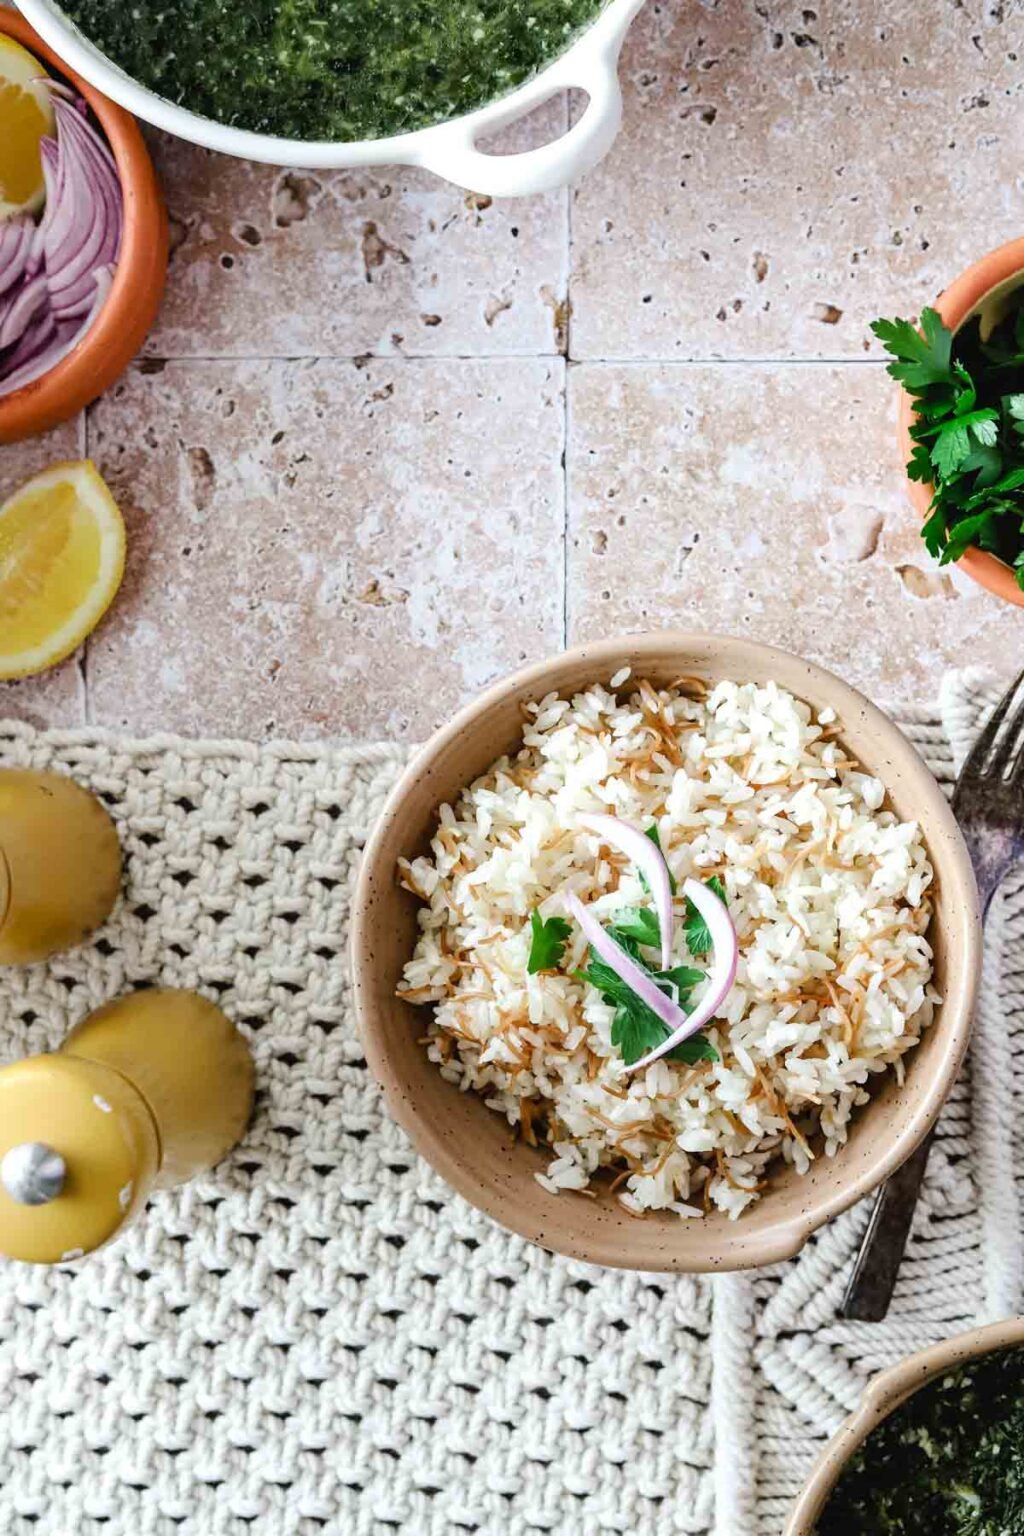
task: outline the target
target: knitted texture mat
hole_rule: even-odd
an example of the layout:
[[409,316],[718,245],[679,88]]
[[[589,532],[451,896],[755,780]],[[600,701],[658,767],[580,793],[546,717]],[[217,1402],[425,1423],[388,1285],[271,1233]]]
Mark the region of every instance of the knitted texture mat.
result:
[[[363,1061],[350,1005],[346,952],[350,894],[364,839],[406,754],[401,748],[121,740],[97,731],[45,732],[0,725],[0,762],[68,772],[102,796],[119,824],[126,855],[126,894],[95,943],[43,966],[0,971],[0,1062],[55,1047],[71,1025],[105,1000],[143,982],[198,988],[218,1000],[251,1037],[261,1086],[255,1121],[243,1145],[209,1176],[153,1199],[141,1219],[111,1247],[74,1266],[0,1265],[0,1528],[6,1536],[239,1536],[535,1535],[775,1536],[821,1441],[854,1405],[868,1376],[922,1345],[1020,1306],[1021,1088],[1024,985],[1012,966],[1024,935],[1024,885],[1009,881],[990,916],[975,1079],[968,1069],[946,1106],[891,1316],[879,1326],[837,1322],[836,1311],[868,1213],[866,1202],[831,1224],[789,1265],[715,1280],[599,1270],[533,1249],[463,1203],[419,1160],[389,1118]],[[902,724],[946,787],[998,690],[982,673],[949,676],[940,706],[898,711]]]

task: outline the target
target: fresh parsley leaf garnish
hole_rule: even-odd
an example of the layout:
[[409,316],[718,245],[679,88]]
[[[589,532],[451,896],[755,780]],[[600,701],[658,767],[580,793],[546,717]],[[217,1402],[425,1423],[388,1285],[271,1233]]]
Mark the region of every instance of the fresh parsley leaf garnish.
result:
[[719,1060],[717,1050],[702,1032],[698,1032],[666,1053],[666,1058],[687,1064],[694,1065],[701,1061],[715,1062]]
[[1017,292],[1008,311],[983,342],[978,318],[972,319],[953,336],[934,309],[923,310],[919,329],[907,320],[878,320],[871,328],[891,358],[887,371],[902,384],[914,401],[916,420],[911,430],[912,452],[906,467],[908,479],[933,486],[933,499],[922,532],[928,551],[943,564],[957,560],[972,546],[991,552],[1014,569],[1017,581],[1024,589],[1024,568],[1018,558],[1024,551],[1024,292]]
[[670,985],[661,988],[671,994],[670,987],[675,987],[677,998],[688,1000],[691,992],[705,977],[705,972],[696,968],[680,965],[665,971],[655,972],[655,978],[659,983],[664,982]]
[[[668,1032],[666,1025],[591,948],[588,969],[577,973],[577,979],[589,982],[615,1010],[612,1029],[612,1043],[618,1046],[627,1065],[635,1062],[664,1041]],[[637,941],[613,926],[608,931],[637,964],[647,971],[664,992],[684,1007],[693,989],[705,979],[705,972],[681,965],[663,973],[653,969],[642,959]],[[699,1033],[667,1053],[668,1059],[691,1063],[701,1060],[717,1061],[718,1056],[712,1044]]]
[[556,968],[561,962],[566,944],[571,934],[571,925],[566,919],[556,916],[546,919],[541,918],[539,911],[535,909],[530,918],[532,934],[531,945],[527,966],[530,975]]
[[[684,929],[687,945],[692,955],[707,953],[712,947],[711,937],[706,922],[692,901],[688,898],[686,904],[686,919]],[[704,883],[722,902],[726,901],[726,893],[722,881],[716,876],[712,876]]]
[[660,926],[656,914],[648,909],[625,909],[616,915],[612,931],[617,938],[629,938],[642,945],[654,947],[660,946]]
[[[612,1043],[619,1048],[624,1061],[629,1064],[640,1059],[659,1044],[665,1038],[665,1026],[652,1014],[657,1030],[653,1029],[643,1017],[626,1007],[616,1009],[611,1034]],[[704,1060],[718,1061],[718,1054],[711,1042],[702,1033],[698,1033],[666,1053],[664,1058],[692,1065]]]

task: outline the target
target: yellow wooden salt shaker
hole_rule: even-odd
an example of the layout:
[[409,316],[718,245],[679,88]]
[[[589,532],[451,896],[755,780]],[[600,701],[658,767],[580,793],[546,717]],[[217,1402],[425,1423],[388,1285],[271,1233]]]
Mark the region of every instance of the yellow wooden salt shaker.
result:
[[29,964],[78,944],[108,917],[118,894],[122,864],[118,836],[108,813],[96,797],[65,775],[22,769],[0,769],[0,964]]
[[152,1189],[180,1184],[219,1161],[241,1139],[252,1109],[254,1068],[246,1041],[217,1006],[196,994],[172,989],[131,993],[99,1009],[73,1030],[58,1052],[22,1060],[0,1071],[0,1255],[35,1263],[55,1263],[80,1258],[110,1240],[142,1209]]

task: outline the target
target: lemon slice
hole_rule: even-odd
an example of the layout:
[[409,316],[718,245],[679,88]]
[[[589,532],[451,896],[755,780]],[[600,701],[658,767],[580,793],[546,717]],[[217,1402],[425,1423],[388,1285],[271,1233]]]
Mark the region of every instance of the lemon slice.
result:
[[32,478],[0,507],[0,678],[22,677],[54,665],[70,654],[96,626],[118,590],[124,571],[125,529],[119,509],[91,460],[60,463]]
[[0,34],[0,220],[19,213],[33,213],[42,205],[45,193],[40,152],[40,138],[55,133],[54,114],[48,86],[40,77],[45,76],[45,69],[34,56],[10,37]]

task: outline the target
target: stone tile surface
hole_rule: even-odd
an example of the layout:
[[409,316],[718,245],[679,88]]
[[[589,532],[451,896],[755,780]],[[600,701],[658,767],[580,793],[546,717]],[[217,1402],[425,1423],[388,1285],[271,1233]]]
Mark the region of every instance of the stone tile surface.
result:
[[571,354],[579,358],[854,357],[864,353],[868,322],[879,314],[914,312],[971,260],[1024,228],[1024,167],[1018,146],[1023,86],[1024,12],[1017,0],[828,0],[651,0],[630,31],[621,66],[626,102],[624,130],[607,160],[574,194]]
[[125,511],[131,547],[125,583],[116,611],[89,647],[89,691],[93,720],[111,726],[250,736],[422,737],[460,702],[499,674],[559,647],[563,618],[563,362],[554,360],[463,362],[382,360],[359,367],[335,360],[149,363],[135,369],[92,410],[89,447]]
[[884,373],[872,364],[766,366],[581,364],[570,369],[570,583],[567,597],[570,641],[667,625],[729,631],[784,646],[827,665],[883,702],[931,699],[946,665],[972,663],[1008,670],[1024,649],[1024,614],[995,601],[966,579],[933,567],[903,496],[894,457],[893,392]]
[[[880,313],[914,312],[976,255],[1024,229],[1024,176],[1018,119],[1024,80],[1024,0],[649,0],[626,42],[624,130],[606,162],[572,192],[495,204],[404,168],[313,174],[248,165],[149,134],[168,192],[175,248],[164,307],[143,362],[91,412],[88,443],[125,506],[132,546],[124,595],[79,664],[1,691],[0,708],[49,724],[91,719],[116,726],[246,735],[420,735],[490,677],[584,635],[669,622],[712,624],[792,645],[886,698],[933,696],[948,664],[988,661],[1007,672],[1024,657],[1024,617],[930,563],[903,500],[893,434],[894,395],[867,349],[867,322]],[[3,487],[82,444],[76,427],[0,454]],[[504,149],[535,144],[568,121],[559,99],[504,137]]]
[[[157,356],[354,355],[366,353],[418,356],[553,354],[563,350],[567,255],[567,195],[563,190],[535,199],[494,202],[403,167],[371,167],[356,171],[304,173],[231,160],[155,133],[149,135],[162,175],[171,216],[173,255],[166,301],[146,351]],[[564,130],[565,105],[555,100],[501,138],[502,147],[516,149]]]
[[[64,727],[85,724],[86,718],[83,672],[84,651],[79,651],[60,666],[39,677],[0,684],[0,717],[23,720],[40,727]],[[0,447],[0,503],[25,481],[52,463],[81,456],[85,424],[77,418],[40,437],[19,444]]]

